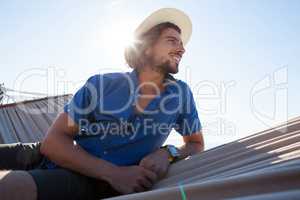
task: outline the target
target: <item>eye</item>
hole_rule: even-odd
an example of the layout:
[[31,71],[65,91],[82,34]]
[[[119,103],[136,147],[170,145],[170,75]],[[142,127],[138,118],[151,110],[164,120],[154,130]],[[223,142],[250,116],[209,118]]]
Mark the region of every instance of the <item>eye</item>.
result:
[[176,41],[173,39],[168,39],[168,42],[174,45],[176,44]]

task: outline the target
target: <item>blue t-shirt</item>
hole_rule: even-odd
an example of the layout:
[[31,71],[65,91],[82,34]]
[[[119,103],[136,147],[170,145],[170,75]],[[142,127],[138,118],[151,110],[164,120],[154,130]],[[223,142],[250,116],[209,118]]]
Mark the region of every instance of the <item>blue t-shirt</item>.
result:
[[[69,103],[65,105],[64,110],[79,126],[80,130],[74,140],[79,145],[88,152],[93,155],[117,165],[122,166],[138,164],[140,160],[148,154],[158,149],[164,143],[173,128],[180,134],[184,136],[196,133],[201,130],[201,124],[199,120],[193,96],[191,91],[187,84],[182,81],[174,79],[171,75],[167,76],[164,82],[166,87],[164,91],[151,100],[142,113],[137,113],[134,109],[138,98],[140,94],[137,71],[133,70],[133,72],[101,74],[95,75],[89,78],[83,87],[78,90]],[[48,168],[56,168],[55,164],[48,162]]]

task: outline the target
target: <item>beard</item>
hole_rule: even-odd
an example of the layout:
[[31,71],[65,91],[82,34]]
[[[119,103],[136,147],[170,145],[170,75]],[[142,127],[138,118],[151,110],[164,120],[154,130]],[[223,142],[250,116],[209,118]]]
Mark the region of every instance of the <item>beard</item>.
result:
[[158,72],[165,74],[165,75],[170,73],[171,74],[176,74],[178,71],[178,65],[180,64],[176,63],[172,64],[171,60],[161,61],[156,61],[153,56],[148,56],[145,60],[147,65],[151,66],[151,69]]
[[162,70],[162,72],[163,70],[165,74],[171,73],[172,74],[176,74],[178,71],[178,64],[176,63],[172,65],[171,61],[169,60],[168,60],[164,62],[155,66],[157,68]]

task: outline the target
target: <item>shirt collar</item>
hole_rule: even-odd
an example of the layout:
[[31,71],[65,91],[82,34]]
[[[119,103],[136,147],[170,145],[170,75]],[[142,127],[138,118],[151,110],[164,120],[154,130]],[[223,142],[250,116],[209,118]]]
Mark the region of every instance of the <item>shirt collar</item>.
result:
[[138,73],[136,69],[134,69],[129,75],[132,81],[133,81],[134,86],[135,90],[138,86],[139,82],[138,77]]
[[171,74],[167,74],[165,77],[164,83],[165,82],[176,82],[176,80]]
[[[170,74],[168,74],[165,76],[164,83],[167,83],[166,91],[172,91],[171,88],[171,87],[175,85],[172,84],[176,84],[177,80],[178,79],[176,79]],[[133,81],[135,91],[137,89],[139,82],[138,77],[138,73],[137,69],[135,69],[129,74],[131,75],[129,75],[132,81]]]

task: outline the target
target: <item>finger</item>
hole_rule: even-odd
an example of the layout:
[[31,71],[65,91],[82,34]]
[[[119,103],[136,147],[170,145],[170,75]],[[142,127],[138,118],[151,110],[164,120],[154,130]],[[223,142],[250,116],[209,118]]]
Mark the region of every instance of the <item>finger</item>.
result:
[[[146,170],[151,171],[153,174],[154,172],[156,176],[159,176],[160,171],[159,166],[153,165],[149,166],[151,165],[146,165],[148,166],[140,166],[142,167]],[[152,181],[151,177],[150,180]]]
[[153,162],[147,160],[143,160],[140,164],[140,166],[150,170],[154,170],[155,166]]
[[145,164],[145,159],[143,159],[139,162],[139,166],[144,166]]
[[163,169],[159,167],[158,167],[155,172],[156,172],[157,177],[161,177],[161,176],[163,173]]
[[146,189],[150,189],[153,185],[153,183],[146,177],[144,177],[144,178],[138,181],[141,186],[142,186]]
[[146,176],[148,179],[149,180],[154,184],[156,182],[157,178],[157,174],[149,170],[145,169],[144,172]]
[[142,192],[146,190],[142,185],[136,185],[133,190],[135,191],[133,192]]
[[153,172],[157,174],[158,171],[157,166],[156,166],[153,164],[150,165],[150,164],[147,165],[142,167],[144,167],[144,168]]
[[163,178],[167,173],[167,169],[160,168],[158,171],[158,173],[157,173],[159,178]]

